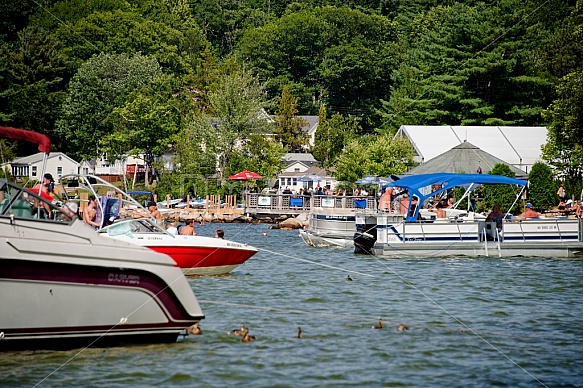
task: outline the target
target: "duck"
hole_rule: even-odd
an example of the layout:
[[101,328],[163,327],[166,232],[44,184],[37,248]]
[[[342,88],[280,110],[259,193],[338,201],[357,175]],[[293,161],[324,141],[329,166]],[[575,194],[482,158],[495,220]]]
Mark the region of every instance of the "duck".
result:
[[381,329],[383,328],[382,323],[382,319],[379,319],[378,324],[374,326],[371,327],[374,329]]
[[346,280],[348,281],[352,281],[353,279],[348,275],[347,274]]
[[397,331],[404,331],[409,330],[409,328],[403,324],[400,324],[397,329]]
[[297,332],[297,338],[302,338],[302,334],[301,334],[302,332],[301,327],[298,327]]
[[199,322],[196,322],[195,324],[187,328],[187,330],[188,334],[193,335],[201,335],[202,333],[202,331],[200,327],[199,326]]
[[249,331],[248,328],[244,328],[243,333],[244,333],[242,338],[241,341],[242,342],[251,342],[255,340],[257,338],[254,336],[249,335]]
[[246,329],[245,325],[243,324],[241,324],[241,328],[239,329],[235,329],[227,333],[230,335],[243,336]]

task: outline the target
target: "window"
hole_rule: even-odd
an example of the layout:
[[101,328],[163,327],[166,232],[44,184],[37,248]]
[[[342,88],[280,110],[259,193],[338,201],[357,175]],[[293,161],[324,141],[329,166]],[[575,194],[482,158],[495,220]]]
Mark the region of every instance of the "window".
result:
[[37,166],[32,166],[32,177],[36,177],[37,175]]
[[57,174],[58,176],[62,176],[63,170],[64,169],[60,166],[58,166],[57,169]]
[[89,173],[89,168],[87,167],[83,167],[83,169],[82,174],[84,175],[88,175]]

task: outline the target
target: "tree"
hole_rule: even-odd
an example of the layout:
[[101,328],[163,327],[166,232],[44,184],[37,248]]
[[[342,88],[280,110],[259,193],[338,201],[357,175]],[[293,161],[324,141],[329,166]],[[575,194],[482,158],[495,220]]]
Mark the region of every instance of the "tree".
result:
[[103,138],[112,132],[112,123],[105,120],[115,107],[121,107],[125,104],[127,96],[138,87],[147,86],[151,80],[163,73],[156,59],[138,54],[131,57],[124,54],[116,55],[109,55],[101,54],[92,58],[80,67],[77,73],[70,82],[68,95],[62,107],[62,115],[56,126],[60,136],[66,140],[63,148],[73,156],[82,159],[89,159],[97,157],[100,153],[98,147]]
[[583,70],[578,70],[562,78],[556,89],[557,98],[543,113],[543,117],[546,121],[548,130],[547,142],[543,147],[542,158],[550,164],[561,178],[566,180],[568,192],[573,190],[582,179],[583,171],[583,128]]
[[323,167],[328,168],[334,164],[346,144],[357,137],[361,131],[360,118],[350,115],[346,116],[336,113],[329,120],[321,119],[316,130],[312,155],[321,163]]
[[[61,139],[54,133],[54,124],[59,114],[60,106],[66,96],[64,90],[71,71],[69,59],[63,53],[61,43],[45,31],[36,27],[29,27],[18,34],[19,39],[12,47],[4,46],[0,49],[0,57],[4,58],[0,67],[0,78],[3,86],[0,96],[0,108],[7,123],[13,126],[38,132],[48,135],[54,143],[59,144]],[[26,150],[31,151],[35,148],[23,146]]]
[[[473,6],[457,3],[451,6],[438,6],[416,16],[408,27],[410,33],[403,44],[404,52],[399,70],[394,73],[395,88],[390,100],[383,105],[385,128],[395,129],[404,124],[413,124],[434,125],[534,125],[542,123],[539,114],[548,101],[550,81],[539,74],[528,59],[533,56],[528,47],[524,47],[521,40],[525,34],[525,28],[516,22],[523,17],[520,13],[507,12],[507,8],[493,7],[480,3]],[[512,27],[512,34],[506,33]]]
[[277,140],[281,142],[283,146],[287,148],[289,152],[301,152],[308,148],[309,142],[308,133],[301,129],[308,124],[303,118],[295,116],[298,112],[297,107],[298,98],[294,98],[291,94],[288,86],[284,86],[275,118],[275,129],[274,133]]
[[[518,201],[515,203],[516,198],[518,194],[517,189],[510,185],[488,185],[478,189],[477,192],[481,192],[484,198],[484,206],[491,210],[494,204],[498,204],[502,210],[508,209],[512,212],[520,212],[521,205]],[[501,163],[495,165],[488,174],[505,176],[515,178],[515,175],[508,165]],[[516,204],[512,207],[513,202]]]
[[532,167],[528,177],[529,181],[528,190],[528,194],[529,202],[533,203],[535,209],[543,210],[553,208],[556,204],[556,186],[552,171],[550,167],[544,163],[540,162],[535,162]]
[[384,176],[388,176],[392,174],[401,174],[407,171],[413,164],[414,150],[410,144],[406,139],[393,137],[386,135],[380,135],[354,139],[348,143],[337,160],[335,166],[335,178],[341,181],[354,182],[368,174]]

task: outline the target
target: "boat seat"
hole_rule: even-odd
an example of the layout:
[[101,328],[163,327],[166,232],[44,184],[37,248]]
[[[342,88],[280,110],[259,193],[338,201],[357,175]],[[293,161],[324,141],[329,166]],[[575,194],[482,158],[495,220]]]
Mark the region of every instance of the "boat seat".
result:
[[17,199],[13,204],[11,209],[15,217],[30,218],[32,218],[32,205],[27,201],[23,199]]

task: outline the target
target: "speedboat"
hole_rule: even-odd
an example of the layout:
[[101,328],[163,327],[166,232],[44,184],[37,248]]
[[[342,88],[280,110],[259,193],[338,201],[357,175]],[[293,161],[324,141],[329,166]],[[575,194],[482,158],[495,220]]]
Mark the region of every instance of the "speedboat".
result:
[[171,258],[142,247],[103,237],[77,218],[71,206],[50,203],[41,195],[0,178],[0,291],[0,350],[69,348],[93,346],[107,346],[138,343],[174,343],[187,328],[205,317],[189,283]]
[[201,236],[173,235],[165,232],[154,222],[150,219],[128,219],[115,222],[111,225],[102,228],[99,232],[111,238],[146,247],[158,252],[166,254],[171,257],[187,276],[214,275],[222,275],[227,274],[245,262],[251,257],[257,253],[257,249],[249,245],[222,239]]
[[[257,249],[249,245],[228,240],[201,236],[174,235],[169,233],[152,218],[127,218],[117,219],[122,208],[133,205],[141,211],[147,213],[146,209],[125,192],[98,177],[89,175],[70,174],[62,177],[61,182],[78,187],[83,187],[90,191],[98,198],[98,219],[102,221],[102,227],[97,231],[103,236],[145,247],[170,256],[182,270],[184,274],[189,276],[212,275],[223,275],[229,273],[257,253]],[[98,196],[98,187],[105,187],[107,191],[117,195],[103,196]],[[109,220],[115,221],[109,226]]]
[[[380,213],[376,216],[376,238],[357,231],[354,236],[355,245],[361,245],[361,249],[380,256],[397,257],[423,257],[456,255],[512,257],[516,256],[537,257],[583,257],[583,224],[580,218],[550,217],[524,220],[507,214],[499,225],[494,222],[487,221],[485,216],[477,214],[470,210],[448,209],[447,217],[440,219],[421,207],[428,199],[453,188],[462,187],[466,189],[465,196],[480,185],[514,185],[520,189],[516,199],[520,198],[527,181],[503,176],[484,174],[469,174],[436,173],[406,176],[395,182],[387,183],[384,187],[398,187],[419,199],[419,206],[413,210],[409,204],[407,215]],[[356,214],[358,224],[363,215]]]

